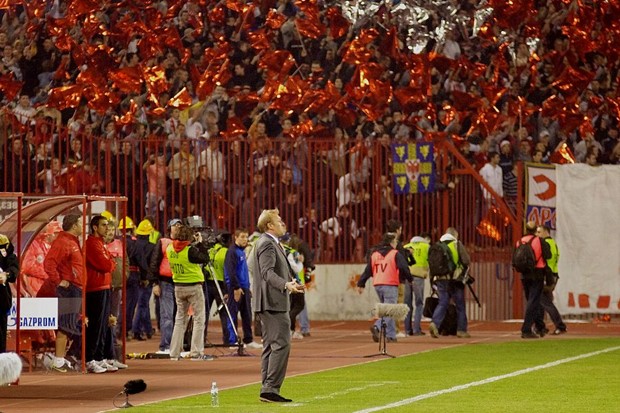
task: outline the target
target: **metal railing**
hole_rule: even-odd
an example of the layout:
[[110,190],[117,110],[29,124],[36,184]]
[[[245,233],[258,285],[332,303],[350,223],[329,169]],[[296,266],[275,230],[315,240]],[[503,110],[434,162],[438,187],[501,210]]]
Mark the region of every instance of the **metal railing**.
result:
[[65,194],[123,195],[127,197],[127,213],[136,223],[146,215],[152,215],[163,233],[168,218],[198,215],[212,228],[231,231],[241,226],[253,231],[260,210],[278,207],[290,232],[298,234],[315,252],[315,263],[364,262],[366,250],[379,241],[389,219],[399,219],[403,224],[404,241],[426,230],[436,241],[449,225],[456,227],[474,262],[472,270],[484,308],[476,310],[482,319],[505,319],[521,313],[522,303],[519,283],[515,283],[510,264],[510,251],[521,231],[520,198],[509,202],[496,196],[487,202],[482,195],[482,187],[491,190],[475,170],[448,140],[434,141],[434,192],[394,194],[392,148],[377,141],[301,138],[256,139],[170,140],[158,137],[116,139],[114,135],[94,136],[38,122],[34,125],[18,125],[6,118],[2,130],[4,144],[0,152],[5,172],[0,180],[1,191],[19,191],[26,195]]

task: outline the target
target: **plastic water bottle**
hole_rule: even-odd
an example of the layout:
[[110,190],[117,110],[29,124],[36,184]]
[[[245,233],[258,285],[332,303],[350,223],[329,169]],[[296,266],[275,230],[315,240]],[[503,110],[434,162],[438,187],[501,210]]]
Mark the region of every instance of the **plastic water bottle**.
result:
[[219,405],[219,391],[217,385],[215,381],[212,382],[211,391],[211,406],[214,407],[218,407]]

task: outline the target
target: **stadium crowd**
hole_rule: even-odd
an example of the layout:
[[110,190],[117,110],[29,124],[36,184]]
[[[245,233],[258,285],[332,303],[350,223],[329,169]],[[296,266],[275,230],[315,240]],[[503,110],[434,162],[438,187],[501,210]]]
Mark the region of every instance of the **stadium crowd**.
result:
[[[363,218],[355,206],[370,196],[366,185],[372,168],[381,167],[384,207],[391,209],[389,144],[447,139],[457,145],[468,160],[479,170],[499,152],[503,186],[514,187],[516,161],[620,163],[617,92],[620,63],[614,44],[611,18],[619,6],[576,1],[538,0],[520,6],[475,0],[425,2],[450,7],[460,19],[450,23],[437,7],[428,7],[424,25],[430,34],[415,55],[395,7],[380,5],[372,18],[348,22],[336,2],[299,2],[283,0],[254,3],[187,1],[104,2],[103,6],[56,0],[4,8],[0,27],[2,114],[0,158],[3,170],[16,171],[0,179],[0,190],[47,194],[74,193],[118,193],[128,196],[130,216],[161,215],[157,223],[161,229],[166,217],[199,214],[209,217],[214,212],[197,207],[200,198],[219,198],[234,211],[266,208],[266,199],[275,200],[293,229],[314,214],[326,232],[331,218],[350,214],[358,220],[349,229],[353,235]],[[307,177],[308,165],[317,155],[329,168],[329,177],[337,182],[337,212],[322,209],[318,199],[324,182]],[[490,5],[496,7],[485,22],[480,20],[480,12]],[[599,15],[597,23],[584,23],[580,17]],[[516,13],[524,13],[516,24],[507,18]],[[446,23],[450,29],[442,34],[435,28]],[[306,182],[313,182],[312,191],[304,188]],[[371,162],[378,153],[382,162]],[[175,210],[161,213],[170,204]]]

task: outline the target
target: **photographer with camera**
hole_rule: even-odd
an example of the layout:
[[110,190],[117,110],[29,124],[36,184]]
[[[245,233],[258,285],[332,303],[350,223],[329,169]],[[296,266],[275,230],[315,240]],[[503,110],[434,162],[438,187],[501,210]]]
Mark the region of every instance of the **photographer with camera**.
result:
[[465,282],[459,277],[466,275],[470,262],[470,257],[466,249],[458,239],[458,232],[454,227],[449,227],[441,238],[439,242],[446,244],[456,268],[452,273],[442,274],[438,275],[433,273],[431,258],[432,254],[429,249],[429,265],[433,279],[437,289],[439,297],[439,302],[433,313],[432,320],[429,326],[429,331],[434,338],[439,338],[439,333],[438,326],[440,326],[446,314],[450,299],[453,299],[456,306],[457,316],[457,337],[462,338],[469,338],[470,334],[467,331],[467,319],[464,296]]
[[190,354],[191,360],[210,360],[214,358],[204,354],[205,301],[203,289],[203,285],[205,280],[201,264],[206,264],[210,261],[207,246],[203,242],[201,234],[188,226],[183,225],[178,230],[177,236],[167,248],[166,253],[172,271],[177,309],[170,349],[170,360],[179,360],[183,344],[183,339],[189,318],[188,313],[189,307],[193,307],[193,325]]

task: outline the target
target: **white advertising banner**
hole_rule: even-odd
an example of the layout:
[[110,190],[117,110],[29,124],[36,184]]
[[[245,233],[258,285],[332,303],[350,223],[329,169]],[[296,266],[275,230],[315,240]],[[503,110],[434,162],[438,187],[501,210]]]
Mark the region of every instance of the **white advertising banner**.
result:
[[620,313],[620,166],[607,165],[594,167],[583,164],[557,165],[556,171],[557,193],[557,224],[556,239],[560,253],[559,266],[560,280],[556,288],[556,305],[562,314],[604,313]]
[[[21,298],[20,317],[21,322],[20,327],[21,330],[58,330],[58,298]],[[15,330],[17,323],[16,316],[17,314],[16,301],[13,297],[13,305],[8,316],[8,320],[7,325],[9,330]]]

